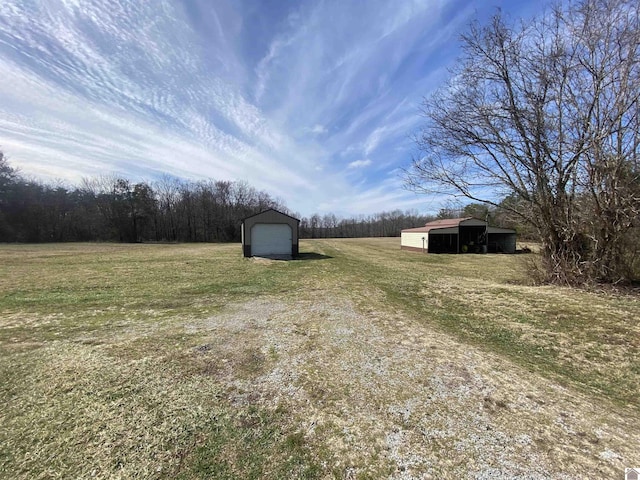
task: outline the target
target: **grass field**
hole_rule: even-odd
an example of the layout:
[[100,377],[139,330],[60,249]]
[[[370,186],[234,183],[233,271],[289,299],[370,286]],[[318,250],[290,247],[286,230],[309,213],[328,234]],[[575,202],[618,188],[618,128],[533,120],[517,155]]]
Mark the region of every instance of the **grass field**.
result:
[[523,264],[533,256],[479,255],[424,255],[400,251],[398,238],[302,241],[302,259],[288,262],[241,258],[239,245],[120,245],[108,244],[0,245],[0,478],[49,478],[462,478],[623,478],[625,468],[640,465],[640,302],[637,296],[528,285]]

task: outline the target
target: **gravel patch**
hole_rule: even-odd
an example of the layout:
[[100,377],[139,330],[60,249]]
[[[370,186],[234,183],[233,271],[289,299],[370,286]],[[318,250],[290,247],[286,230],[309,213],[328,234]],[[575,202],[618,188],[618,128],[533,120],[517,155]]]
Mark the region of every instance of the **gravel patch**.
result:
[[218,315],[186,325],[186,331],[206,334],[211,340],[193,352],[213,362],[211,371],[225,387],[234,404],[254,404],[273,409],[283,405],[290,409],[308,441],[329,451],[333,464],[327,470],[342,472],[344,478],[376,477],[397,479],[452,478],[491,479],[619,478],[625,467],[637,462],[640,434],[627,426],[634,422],[630,414],[534,375],[500,357],[459,342],[417,320],[393,312],[359,311],[347,297],[307,298],[303,295],[296,299],[263,297],[244,303],[230,305]]

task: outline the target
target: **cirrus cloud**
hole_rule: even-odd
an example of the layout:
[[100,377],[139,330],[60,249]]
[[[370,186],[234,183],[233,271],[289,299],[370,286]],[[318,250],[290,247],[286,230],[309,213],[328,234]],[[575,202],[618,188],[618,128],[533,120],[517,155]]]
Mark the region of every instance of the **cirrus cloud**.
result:
[[[386,208],[416,205],[416,196],[402,190],[394,172],[411,157],[413,146],[407,136],[421,125],[418,110],[421,99],[439,84],[457,53],[454,39],[474,15],[485,16],[494,9],[483,2],[429,0],[371,1],[365,9],[360,2],[329,0],[322,2],[283,1],[272,4],[256,1],[156,0],[152,2],[132,2],[128,0],[5,0],[0,3],[0,68],[4,72],[0,88],[0,144],[10,160],[27,175],[76,182],[81,178],[110,172],[149,180],[164,173],[194,180],[207,178],[243,180],[282,198],[292,210],[305,214],[334,209],[348,214],[373,213],[384,197]],[[535,3],[497,1],[496,5],[516,12]]]
[[350,169],[363,168],[371,165],[372,161],[369,159],[364,159],[360,160],[357,160],[352,162],[348,164],[348,168]]

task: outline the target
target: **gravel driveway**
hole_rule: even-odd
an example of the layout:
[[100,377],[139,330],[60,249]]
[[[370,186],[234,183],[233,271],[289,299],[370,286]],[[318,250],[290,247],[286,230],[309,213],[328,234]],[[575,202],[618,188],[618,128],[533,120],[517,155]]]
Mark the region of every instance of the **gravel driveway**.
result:
[[640,464],[640,431],[636,418],[621,408],[594,399],[529,372],[496,355],[459,342],[419,319],[367,307],[366,298],[358,302],[340,290],[307,289],[298,296],[262,297],[247,303],[228,305],[219,315],[187,325],[188,332],[210,333],[210,346],[198,351],[210,365],[210,371],[225,385],[231,402],[244,405],[254,403],[273,410],[283,405],[295,413],[292,421],[304,432],[305,439],[325,454],[327,471],[340,472],[344,478],[489,478],[493,479],[624,478],[624,468]]

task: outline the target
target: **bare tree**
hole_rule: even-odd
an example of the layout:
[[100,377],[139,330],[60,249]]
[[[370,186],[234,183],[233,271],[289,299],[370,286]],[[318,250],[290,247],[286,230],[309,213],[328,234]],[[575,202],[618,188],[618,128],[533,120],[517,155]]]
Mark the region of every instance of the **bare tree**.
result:
[[406,185],[413,190],[451,194],[498,206],[498,198],[508,195],[517,201],[502,204],[538,231],[543,243],[543,257],[547,280],[558,283],[577,283],[590,279],[613,282],[623,279],[628,274],[619,260],[624,237],[640,211],[639,179],[640,7],[636,0],[582,0],[554,8],[526,24],[511,25],[498,13],[487,26],[473,24],[462,38],[463,55],[449,82],[422,105],[427,122],[416,141],[422,153],[405,172]]

